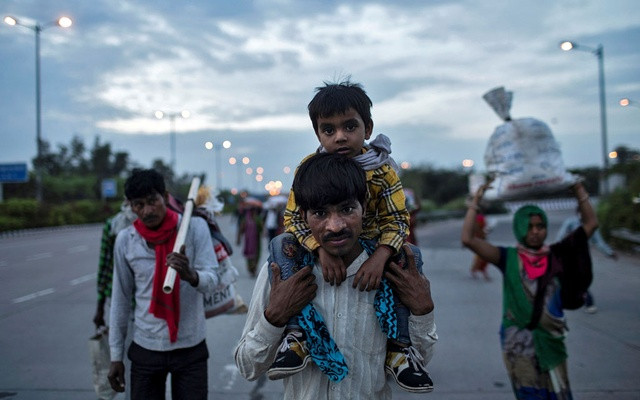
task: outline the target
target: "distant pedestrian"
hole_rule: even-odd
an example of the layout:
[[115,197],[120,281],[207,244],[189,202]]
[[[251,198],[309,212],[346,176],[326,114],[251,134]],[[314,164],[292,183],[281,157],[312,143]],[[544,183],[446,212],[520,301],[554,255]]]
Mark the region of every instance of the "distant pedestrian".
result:
[[238,245],[243,244],[243,254],[246,260],[247,265],[247,269],[251,277],[255,277],[257,273],[257,267],[261,254],[261,237],[263,226],[263,221],[261,217],[262,203],[256,199],[247,197],[240,205],[239,220],[236,243]]
[[405,202],[406,208],[409,213],[410,217],[409,230],[409,234],[406,241],[412,244],[418,246],[418,243],[416,234],[416,230],[418,222],[418,215],[421,209],[420,201],[415,194],[414,189],[406,188],[402,188],[405,196]]
[[[488,262],[475,253],[470,270],[472,278],[476,279],[478,273],[482,274],[482,275],[487,282],[491,280],[488,274],[487,268],[488,266]],[[479,209],[475,219],[473,230],[473,235],[481,239],[487,239],[488,229],[485,216]]]
[[[561,240],[581,225],[581,221],[578,207],[576,215],[566,218],[556,235],[556,242]],[[600,229],[596,229],[590,239],[590,243],[596,247],[599,251],[608,257],[617,260],[617,254],[606,242],[600,233]],[[590,290],[585,293],[585,311],[591,314],[596,313],[598,309],[595,304],[595,300]]]
[[[111,326],[109,338],[111,357],[109,380],[113,390],[125,392],[125,367],[123,362],[128,325],[133,312],[132,342],[127,354],[131,362],[130,385],[132,400],[165,399],[167,375],[171,375],[172,399],[208,399],[208,385],[206,331],[203,294],[211,291],[219,282],[216,257],[206,222],[200,218],[191,218],[184,243],[179,252],[172,252],[182,216],[167,207],[168,197],[163,177],[155,170],[134,170],[125,183],[125,194],[138,218],[132,225],[121,232],[116,239],[114,257],[114,274],[110,320]],[[162,290],[168,267],[175,269],[177,274],[173,291],[168,294]],[[135,310],[130,308],[135,300]]]
[[122,230],[130,226],[137,217],[132,210],[128,201],[124,200],[121,205],[121,210],[116,214],[105,221],[103,228],[101,239],[101,246],[97,274],[97,307],[93,319],[96,329],[107,325],[104,316],[105,307],[107,300],[111,297],[113,274],[113,253],[116,236]]
[[264,227],[268,236],[268,240],[270,243],[272,239],[278,235],[284,232],[284,212],[286,204],[286,197],[285,202],[281,203],[269,202],[269,200],[265,203],[265,207],[263,212],[264,216]]
[[523,206],[514,214],[513,229],[518,243],[516,247],[497,247],[473,234],[473,227],[479,204],[489,184],[485,184],[478,189],[467,211],[463,225],[461,239],[463,244],[487,261],[497,266],[503,273],[503,311],[500,337],[504,361],[516,399],[524,399],[572,400],[567,367],[567,351],[564,343],[566,324],[563,308],[569,307],[567,294],[584,293],[585,288],[576,288],[577,279],[566,279],[570,276],[583,278],[588,283],[591,278],[591,264],[588,240],[597,228],[598,222],[589,200],[588,194],[580,182],[571,186],[578,201],[582,224],[561,241],[549,246],[545,245],[548,224],[546,214],[539,207],[532,205]]

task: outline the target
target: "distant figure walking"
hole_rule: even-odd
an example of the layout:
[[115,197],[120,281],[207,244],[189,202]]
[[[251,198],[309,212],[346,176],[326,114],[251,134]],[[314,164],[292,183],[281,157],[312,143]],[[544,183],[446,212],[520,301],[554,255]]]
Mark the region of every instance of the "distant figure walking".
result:
[[104,224],[101,240],[101,247],[98,266],[97,277],[97,306],[93,321],[97,329],[107,325],[104,316],[105,307],[107,300],[111,297],[113,276],[113,254],[116,236],[122,230],[131,225],[137,216],[131,209],[129,201],[125,200],[121,205],[121,210],[115,215],[107,219]]
[[[478,255],[474,253],[474,256],[470,271],[472,276],[472,278],[476,279],[478,273],[482,274],[485,280],[489,281],[491,280],[488,274],[487,267],[489,263]],[[477,213],[473,229],[473,236],[482,239],[487,239],[488,229],[486,221],[484,214],[479,210]]]
[[262,204],[257,199],[247,198],[244,202],[240,204],[240,215],[237,236],[236,244],[240,246],[243,237],[243,254],[246,260],[248,273],[249,272],[251,277],[255,277],[257,273],[257,264],[259,261],[261,253],[261,235],[263,228],[263,222],[261,215]]

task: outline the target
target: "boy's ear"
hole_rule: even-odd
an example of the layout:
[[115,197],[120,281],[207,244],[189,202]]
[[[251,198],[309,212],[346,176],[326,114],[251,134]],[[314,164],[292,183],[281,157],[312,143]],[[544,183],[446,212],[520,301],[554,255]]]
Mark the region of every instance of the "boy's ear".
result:
[[374,124],[372,119],[370,123],[365,129],[365,140],[369,140],[370,136],[371,137],[373,129],[373,126]]

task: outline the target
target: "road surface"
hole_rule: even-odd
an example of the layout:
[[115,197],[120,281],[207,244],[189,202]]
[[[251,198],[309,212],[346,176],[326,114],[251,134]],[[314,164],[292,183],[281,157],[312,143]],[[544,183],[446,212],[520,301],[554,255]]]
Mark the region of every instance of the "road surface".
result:
[[[80,400],[95,399],[87,343],[94,330],[92,322],[96,298],[96,274],[101,226],[89,225],[0,238],[0,395],[0,399],[33,400]],[[459,238],[462,221],[458,219],[431,223],[418,227],[418,239],[426,262],[425,269],[432,285],[439,339],[429,370],[435,383],[435,392],[425,395],[413,395],[394,389],[394,399],[432,398],[452,400],[513,399],[502,361],[498,340],[501,304],[501,278],[497,269],[490,267],[492,282],[470,279],[471,253],[460,246]],[[640,256],[622,255],[617,262],[605,257],[593,249],[595,279],[592,289],[600,311],[592,316],[581,310],[568,312],[569,335],[567,340],[571,383],[576,399],[640,399]],[[233,361],[232,352],[244,324],[244,315],[222,315],[208,320],[209,372],[210,399],[281,399],[282,383],[262,380],[249,383],[238,374]],[[513,244],[509,215],[491,217],[495,226],[489,237],[496,244]],[[238,291],[248,303],[254,282],[248,274],[239,248],[231,258],[240,272]],[[568,211],[554,211],[549,213],[551,238]],[[224,216],[219,219],[228,238],[234,242],[235,228],[231,217]]]

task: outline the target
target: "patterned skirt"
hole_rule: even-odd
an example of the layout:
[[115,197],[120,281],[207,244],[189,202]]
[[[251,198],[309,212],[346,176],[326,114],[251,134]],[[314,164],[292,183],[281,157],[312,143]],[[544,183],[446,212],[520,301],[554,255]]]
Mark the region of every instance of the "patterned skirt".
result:
[[520,329],[514,326],[503,329],[502,334],[502,341],[503,359],[517,400],[573,400],[569,384],[566,360],[549,371],[543,371],[539,368],[535,351],[532,332],[526,329]]

